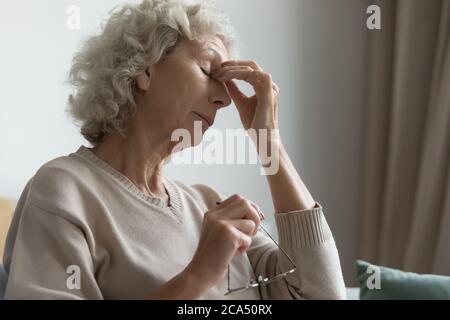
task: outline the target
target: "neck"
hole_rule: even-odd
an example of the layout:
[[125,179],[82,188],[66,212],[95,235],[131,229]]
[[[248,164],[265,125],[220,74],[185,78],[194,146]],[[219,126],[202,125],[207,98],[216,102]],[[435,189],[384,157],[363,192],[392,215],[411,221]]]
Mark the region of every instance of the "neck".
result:
[[161,140],[157,141],[152,141],[151,136],[159,138],[155,135],[151,135],[130,130],[124,137],[117,133],[110,134],[106,135],[102,142],[95,146],[92,150],[95,155],[123,174],[131,180],[141,191],[164,200],[167,202],[168,198],[162,179],[162,168],[164,159],[170,154],[170,143]]

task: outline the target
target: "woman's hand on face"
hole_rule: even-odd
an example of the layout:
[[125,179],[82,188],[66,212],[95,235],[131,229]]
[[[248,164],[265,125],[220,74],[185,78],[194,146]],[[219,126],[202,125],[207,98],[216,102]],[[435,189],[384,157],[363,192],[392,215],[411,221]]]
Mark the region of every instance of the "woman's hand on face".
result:
[[224,201],[212,209],[205,213],[199,243],[197,249],[191,262],[187,268],[188,272],[200,281],[206,282],[208,287],[213,286],[224,278],[227,271],[227,267],[234,256],[239,255],[243,255],[250,246],[252,241],[251,237],[255,235],[264,216],[260,209],[252,202],[238,195],[234,195]]
[[[212,76],[218,80],[225,83],[229,91],[231,97],[238,110],[244,129],[253,129],[257,130],[262,129],[278,129],[278,117],[277,113],[278,105],[278,98],[279,88],[272,80],[272,76],[261,69],[255,61],[228,61],[223,63],[221,68]],[[242,93],[236,84],[232,79],[241,80],[249,83],[255,91],[255,95],[248,97]]]

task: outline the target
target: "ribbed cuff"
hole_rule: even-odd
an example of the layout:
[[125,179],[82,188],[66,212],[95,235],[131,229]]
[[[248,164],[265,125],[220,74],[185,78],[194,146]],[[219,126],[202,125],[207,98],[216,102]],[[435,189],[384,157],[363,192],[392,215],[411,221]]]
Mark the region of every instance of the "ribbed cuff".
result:
[[280,246],[293,248],[304,247],[313,247],[328,241],[332,238],[332,233],[326,221],[321,205],[317,203],[316,207],[312,209],[294,211],[286,213],[280,213],[275,215],[275,219],[277,227]]

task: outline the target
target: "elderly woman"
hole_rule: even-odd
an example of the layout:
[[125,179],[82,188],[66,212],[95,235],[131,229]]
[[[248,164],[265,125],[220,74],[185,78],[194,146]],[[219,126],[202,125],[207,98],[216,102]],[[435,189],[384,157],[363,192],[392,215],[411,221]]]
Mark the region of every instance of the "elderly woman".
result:
[[[233,60],[234,42],[226,17],[212,5],[204,3],[193,5],[173,0],[144,0],[141,4],[124,6],[112,12],[100,35],[90,38],[75,57],[69,77],[76,91],[69,99],[69,110],[81,127],[81,134],[92,144],[92,148],[81,146],[75,153],[52,160],[40,168],[26,186],[18,203],[7,241],[4,263],[9,276],[5,298],[153,299],[338,299],[346,297],[337,249],[320,204],[313,199],[293,166],[278,134],[277,111],[278,88],[256,62]],[[200,121],[205,129],[212,127],[217,111],[233,103],[237,107],[244,129],[269,130],[264,142],[258,135],[255,144],[269,143],[279,156],[278,171],[266,176],[272,196],[280,242],[279,247],[259,228],[264,215],[255,203],[239,195],[224,198],[220,193],[204,185],[187,186],[163,175],[162,166],[178,144],[170,138],[176,129],[185,129],[194,134],[194,122]],[[245,97],[236,84],[236,80],[247,81],[255,91],[254,97]]]

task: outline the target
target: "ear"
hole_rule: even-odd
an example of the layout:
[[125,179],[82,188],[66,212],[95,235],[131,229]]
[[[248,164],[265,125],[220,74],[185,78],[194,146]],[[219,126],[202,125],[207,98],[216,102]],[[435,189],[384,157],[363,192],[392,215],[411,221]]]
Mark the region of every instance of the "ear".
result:
[[149,89],[151,81],[151,75],[148,67],[147,69],[136,77],[136,81],[137,85],[138,88],[143,91],[147,91]]

